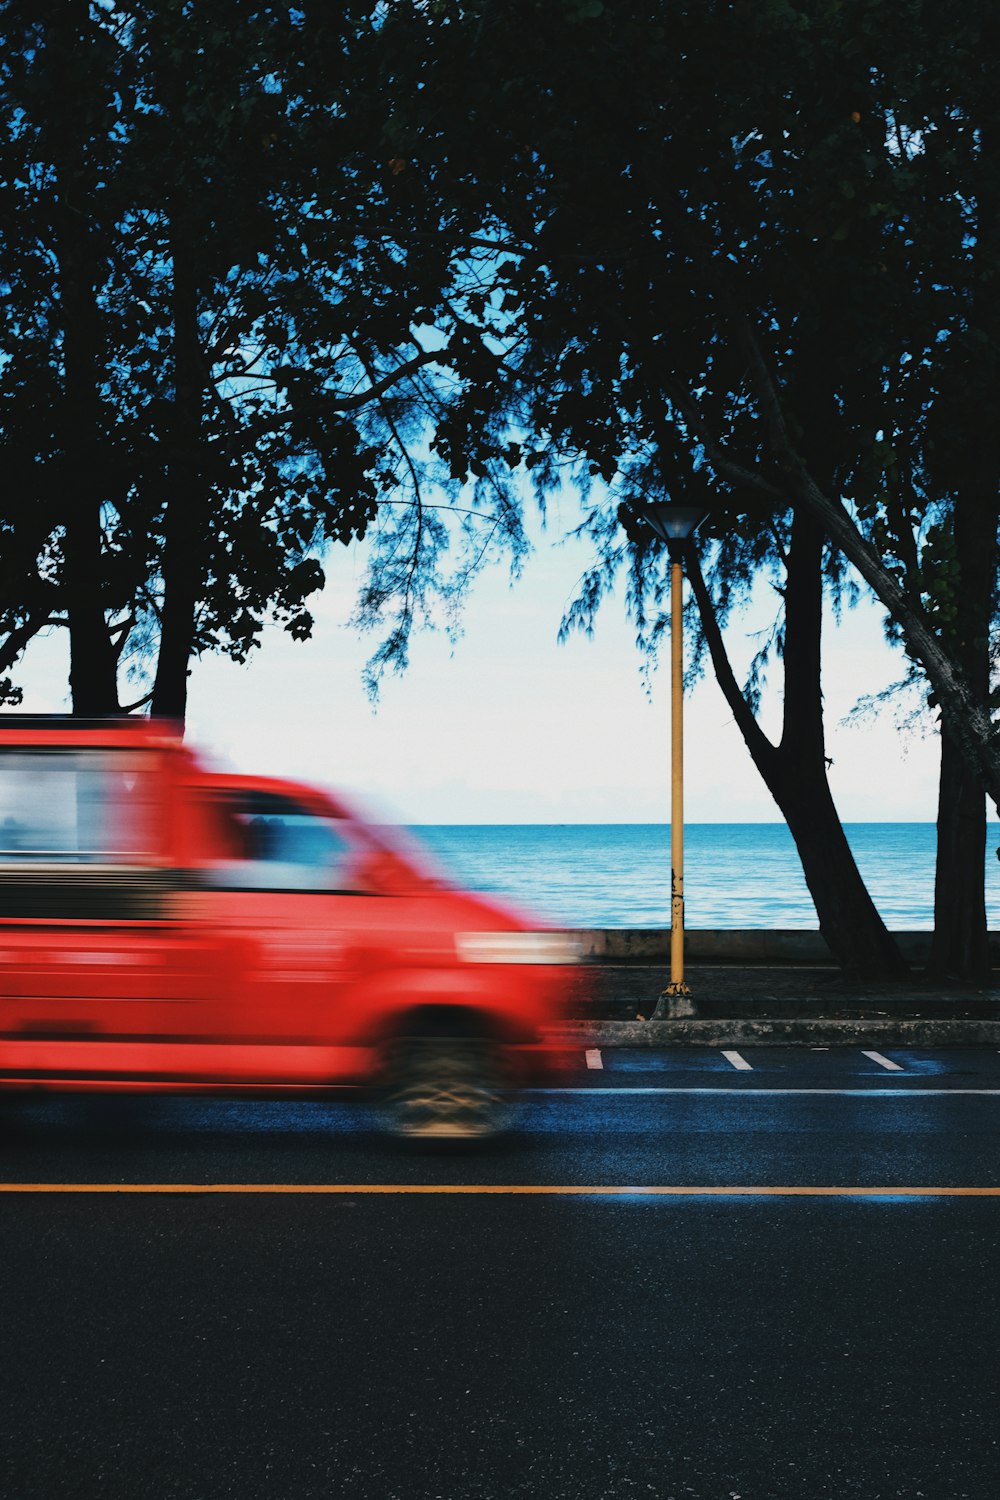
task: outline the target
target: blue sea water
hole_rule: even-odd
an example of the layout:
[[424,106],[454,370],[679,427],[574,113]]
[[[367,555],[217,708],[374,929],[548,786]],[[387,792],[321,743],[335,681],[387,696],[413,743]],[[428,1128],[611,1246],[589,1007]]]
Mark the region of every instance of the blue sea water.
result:
[[[447,874],[469,889],[505,895],[522,907],[559,925],[587,927],[669,926],[670,826],[644,824],[568,825],[422,825],[411,830],[435,855]],[[690,928],[816,928],[817,920],[791,837],[783,824],[701,824],[689,824],[685,831],[686,925]],[[871,895],[890,930],[919,930],[932,928],[936,828],[930,823],[854,823],[844,828]],[[1000,928],[1000,867],[994,851],[995,831],[991,826],[986,865],[987,912],[990,928]]]

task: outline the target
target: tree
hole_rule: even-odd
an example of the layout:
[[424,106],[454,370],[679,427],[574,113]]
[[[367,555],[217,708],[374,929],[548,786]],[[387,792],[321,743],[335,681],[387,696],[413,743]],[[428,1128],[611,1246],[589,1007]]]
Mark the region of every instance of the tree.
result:
[[[821,682],[822,597],[828,585],[840,599],[845,581],[825,553],[824,538],[809,513],[794,510],[771,528],[779,555],[770,557],[759,527],[735,527],[726,534],[726,522],[717,518],[714,530],[724,533],[708,550],[711,568],[707,579],[696,548],[689,548],[686,568],[699,615],[702,639],[720,686],[755,765],[776,802],[793,836],[824,939],[844,972],[880,978],[900,977],[907,966],[871,900],[845,835],[829,786]],[[781,597],[780,618],[753,662],[748,684],[741,686],[733,671],[722,629],[742,580],[761,577],[769,567]],[[667,617],[659,607],[666,581],[649,554],[650,540],[639,511],[625,505],[622,515],[635,548],[629,562],[636,613],[651,618],[650,645]],[[768,738],[757,717],[761,678],[772,650],[780,656],[783,679],[781,731],[777,743]],[[614,575],[614,552],[606,557],[605,581]],[[591,618],[589,603],[579,617],[588,626]]]
[[[545,485],[559,457],[581,456],[608,480],[655,451],[659,492],[682,493],[693,472],[703,472],[735,512],[767,522],[792,508],[848,559],[884,606],[902,644],[923,672],[941,713],[947,755],[1000,804],[1000,756],[980,667],[993,607],[995,565],[982,568],[989,585],[961,590],[967,617],[958,633],[950,624],[957,515],[971,517],[976,557],[996,557],[996,479],[985,463],[974,480],[955,471],[935,449],[935,413],[959,413],[959,442],[971,453],[994,410],[996,341],[992,316],[994,92],[989,82],[990,15],[984,4],[965,9],[961,26],[920,0],[884,13],[861,3],[774,0],[754,7],[603,5],[572,0],[558,7],[474,2],[394,8],[396,92],[415,99],[409,151],[429,205],[446,205],[510,315],[509,338],[519,341],[521,384],[510,400]],[[980,396],[965,409],[953,349],[975,348]],[[978,667],[960,642],[978,642]]]
[[[16,349],[0,370],[4,455],[29,492],[10,491],[3,522],[7,540],[2,670],[8,670],[35,631],[55,622],[69,627],[74,709],[95,714],[118,709],[122,661],[139,667],[138,704],[183,719],[190,658],[211,649],[244,659],[270,617],[301,638],[312,630],[307,598],[323,584],[321,557],[328,543],[374,532],[373,575],[361,613],[387,631],[372,669],[403,660],[410,627],[434,597],[459,595],[485,551],[523,548],[518,510],[488,473],[460,509],[455,481],[437,501],[458,520],[449,528],[426,502],[421,479],[439,464],[426,444],[461,379],[461,359],[446,356],[462,314],[449,296],[448,255],[435,247],[410,257],[392,229],[399,216],[395,167],[371,147],[372,23],[364,7],[284,6],[228,0],[207,3],[27,4],[6,0],[0,11],[6,45],[0,79],[9,127],[0,137],[0,192],[9,232],[0,250],[0,274]],[[442,561],[455,533],[467,543],[450,570]]]

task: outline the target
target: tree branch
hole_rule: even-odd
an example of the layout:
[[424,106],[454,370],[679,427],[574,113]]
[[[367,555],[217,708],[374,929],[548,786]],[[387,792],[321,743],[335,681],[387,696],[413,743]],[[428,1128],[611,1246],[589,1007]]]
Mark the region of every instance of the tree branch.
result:
[[34,637],[46,626],[55,623],[51,618],[53,598],[59,591],[52,586],[45,591],[50,596],[43,599],[41,603],[29,611],[24,623],[9,632],[6,638],[0,646],[0,672],[6,672],[12,667]]
[[938,638],[927,615],[883,563],[879,553],[859,529],[841,502],[833,499],[821,489],[791,443],[780,400],[749,319],[741,319],[741,336],[750,365],[751,375],[772,442],[793,483],[797,499],[812,511],[832,542],[854,566],[893,619],[897,620],[910,654],[923,665],[950,730],[968,765],[982,781],[994,803],[1000,811],[1000,760],[989,712],[975,701],[964,674]]
[[709,428],[694,402],[674,382],[666,382],[664,389],[671,403],[697,437],[717,474],[732,483],[754,489],[785,509],[791,502],[789,495],[758,472],[735,461],[727,455],[721,441]]
[[755,764],[763,771],[764,763],[773,760],[777,754],[776,748],[763,732],[733,673],[716,614],[695,549],[689,547],[686,559],[686,570],[697,603],[706,641],[717,680]]

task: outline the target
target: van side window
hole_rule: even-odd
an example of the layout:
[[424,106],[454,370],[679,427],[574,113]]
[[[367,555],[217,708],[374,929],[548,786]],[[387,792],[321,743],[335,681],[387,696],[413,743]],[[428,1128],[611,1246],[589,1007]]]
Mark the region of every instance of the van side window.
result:
[[226,789],[212,795],[224,829],[224,845],[228,857],[218,863],[210,878],[212,885],[245,889],[279,889],[329,891],[347,888],[353,848],[333,819],[323,817],[277,793]]
[[4,749],[0,754],[0,862],[4,864],[132,864],[146,861],[156,847],[155,817],[156,795],[150,775],[158,769],[152,756],[117,750],[43,749],[26,752]]

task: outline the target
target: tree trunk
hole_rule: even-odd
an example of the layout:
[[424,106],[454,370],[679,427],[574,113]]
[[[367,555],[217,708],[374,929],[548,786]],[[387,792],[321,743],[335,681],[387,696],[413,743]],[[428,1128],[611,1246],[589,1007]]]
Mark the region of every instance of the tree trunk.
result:
[[906,964],[873,903],[855,861],[830,792],[824,765],[818,768],[813,755],[778,755],[779,771],[765,778],[795,840],[805,879],[816,908],[820,931],[845,975],[875,980],[901,978],[908,972]]
[[934,931],[927,969],[934,978],[952,977],[982,983],[989,978],[990,964],[984,889],[984,867],[986,840],[986,800],[981,780],[971,773],[946,728],[942,727],[934,912]]
[[908,968],[870,898],[847,841],[829,788],[825,750],[821,686],[822,574],[823,533],[807,510],[795,509],[786,574],[784,664],[785,688],[782,738],[777,747],[764,736],[733,675],[708,592],[695,559],[689,570],[717,677],[757,767],[789,826],[817,912],[820,930],[841,970],[852,977],[887,979],[904,976]]
[[[64,584],[71,645],[70,687],[74,714],[98,716],[118,712],[117,663],[105,613],[103,544],[101,514],[103,497],[102,412],[103,335],[97,298],[98,260],[93,241],[94,194],[83,152],[84,133],[74,112],[66,109],[54,123],[51,137],[56,179],[54,226],[58,261],[63,341],[63,375],[62,428],[67,502],[64,551]],[[67,20],[58,15],[49,24],[47,40],[53,54],[53,72],[63,99],[73,98],[85,69],[73,69],[73,48],[88,46],[88,8],[78,5]]]
[[[990,966],[984,887],[984,866],[987,822],[985,794],[982,781],[967,764],[947,722],[942,722],[935,892],[934,932],[927,970],[933,977],[955,977],[982,984],[989,978]],[[997,502],[982,496],[996,494],[996,485],[987,471],[980,485],[957,497],[954,526],[958,581],[952,649],[962,664],[972,694],[988,713],[990,668],[989,639],[993,610],[997,555]]]
[[164,593],[159,647],[151,708],[153,713],[183,723],[186,715],[189,667],[194,648],[196,614],[201,584],[206,520],[200,456],[203,377],[198,327],[198,303],[192,251],[174,218],[171,227],[175,386],[170,459],[170,490],[166,513],[163,561]]

